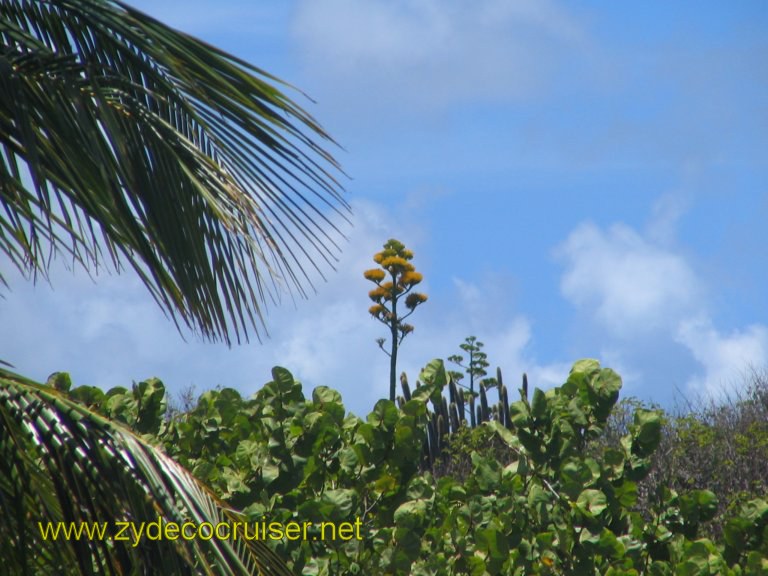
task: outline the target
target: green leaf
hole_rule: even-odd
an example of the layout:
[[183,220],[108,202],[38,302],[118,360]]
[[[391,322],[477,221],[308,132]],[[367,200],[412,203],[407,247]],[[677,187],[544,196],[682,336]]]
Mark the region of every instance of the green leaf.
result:
[[400,484],[397,478],[390,474],[383,474],[374,481],[373,491],[378,494],[387,494],[395,492],[399,488]]
[[609,473],[609,477],[613,478],[617,478],[621,476],[623,472],[625,460],[625,456],[622,451],[614,449],[606,449],[603,454],[603,462],[607,472]]
[[537,483],[530,484],[528,495],[528,504],[531,508],[536,509],[542,506],[549,504],[551,494],[545,489]]
[[757,551],[750,551],[747,556],[747,569],[746,574],[750,576],[763,576],[768,573],[768,557],[765,555]]
[[579,426],[585,427],[589,424],[581,402],[579,398],[573,398],[568,405],[568,415],[572,423]]
[[423,499],[414,499],[406,502],[400,505],[394,512],[394,521],[397,526],[411,529],[419,527],[424,524],[427,511],[427,502]]
[[768,502],[760,498],[756,498],[747,502],[741,507],[739,516],[746,519],[751,523],[758,524],[758,523],[763,524],[768,523]]
[[482,456],[476,452],[472,452],[471,457],[473,468],[473,477],[477,484],[479,489],[484,492],[491,492],[497,489],[501,478],[501,471],[498,463]]
[[504,426],[497,420],[483,422],[483,426],[490,428],[508,447],[518,450],[522,447],[521,446],[519,439],[514,433]]
[[324,386],[318,386],[313,391],[312,397],[314,403],[323,405],[326,404],[342,404],[342,398],[339,392],[331,388]]
[[434,359],[425,366],[420,373],[419,380],[425,384],[430,386],[429,390],[431,391],[430,400],[435,403],[439,402],[443,389],[448,385],[448,376],[442,359]]
[[724,536],[726,544],[735,550],[736,554],[740,554],[746,544],[749,530],[751,523],[745,518],[736,517],[728,519],[724,527]]
[[492,567],[500,564],[509,556],[509,546],[508,541],[504,534],[495,528],[478,529],[475,533],[477,548],[486,554],[489,561],[487,563]]
[[694,490],[687,494],[683,494],[680,498],[680,510],[686,520],[697,523],[710,520],[714,517],[718,509],[718,498],[714,493],[708,490]]
[[346,488],[328,490],[323,493],[321,500],[324,504],[330,504],[332,508],[329,514],[330,519],[336,521],[348,521],[351,516],[352,512],[356,507],[359,496],[355,490]]
[[528,407],[526,403],[522,401],[517,401],[509,405],[510,418],[513,424],[517,429],[530,428],[531,424],[531,415]]
[[598,545],[602,554],[618,559],[622,558],[624,556],[626,549],[620,540],[609,529],[604,528],[600,535]]
[[657,410],[637,409],[634,416],[634,424],[632,428],[632,451],[639,456],[646,456],[651,454],[655,451],[659,444],[661,439],[661,429],[662,421],[660,412]]
[[135,388],[133,393],[136,400],[137,408],[137,417],[135,425],[133,426],[136,431],[143,434],[153,433],[157,433],[165,417],[167,410],[167,400],[165,388],[162,382],[158,378],[153,378],[139,383]]
[[323,413],[329,415],[338,425],[344,421],[345,411],[342,401],[341,394],[335,390],[324,386],[313,389],[313,403],[319,407]]
[[333,573],[330,567],[330,558],[311,558],[304,567],[302,574],[304,576],[331,576]]
[[614,495],[620,505],[626,509],[631,509],[636,505],[638,497],[638,489],[636,483],[627,479],[624,479],[619,486],[615,487],[614,491]]
[[363,464],[360,452],[351,446],[345,446],[339,453],[339,461],[341,468],[349,474],[353,474],[357,468]]
[[98,409],[102,404],[106,397],[104,392],[100,388],[93,386],[79,386],[71,390],[70,395],[71,398],[78,401],[87,406],[92,406]]
[[368,415],[367,420],[370,424],[376,427],[382,427],[386,429],[392,429],[397,422],[399,417],[397,409],[393,401],[381,399],[375,404],[373,411]]
[[605,495],[602,491],[594,489],[585,489],[579,496],[576,503],[578,509],[580,510],[589,517],[598,517],[607,509],[607,500]]
[[592,389],[597,397],[597,401],[595,407],[595,416],[600,424],[605,423],[615,404],[618,399],[622,383],[620,376],[612,370],[607,368],[603,368],[599,372],[596,379],[592,381]]
[[574,363],[569,373],[566,383],[562,386],[562,390],[567,396],[571,397],[577,394],[577,392],[586,386],[588,378],[599,371],[600,367],[599,362],[593,359],[583,359]]
[[433,384],[422,383],[421,385],[411,392],[411,401],[417,401],[425,404],[431,400],[439,401],[443,389]]
[[544,392],[537,387],[534,391],[531,406],[531,412],[532,416],[536,419],[542,419],[546,415],[547,409],[547,400],[546,396]]
[[290,371],[285,368],[278,366],[272,367],[272,377],[277,393],[286,395],[291,393],[295,384],[295,380]]
[[45,384],[61,391],[67,392],[71,389],[72,385],[70,374],[66,372],[55,372],[49,376]]
[[583,460],[575,457],[567,460],[561,465],[560,471],[562,490],[570,497],[577,497],[588,486],[593,484],[596,480],[600,478],[601,471],[599,466],[595,460],[590,458]]
[[600,369],[600,365],[598,360],[592,359],[582,359],[575,362],[572,367],[570,371],[570,375],[577,376],[582,376],[586,374],[591,374]]
[[407,489],[406,496],[411,499],[429,499],[433,497],[435,490],[434,479],[428,474],[421,476],[414,476],[409,483]]

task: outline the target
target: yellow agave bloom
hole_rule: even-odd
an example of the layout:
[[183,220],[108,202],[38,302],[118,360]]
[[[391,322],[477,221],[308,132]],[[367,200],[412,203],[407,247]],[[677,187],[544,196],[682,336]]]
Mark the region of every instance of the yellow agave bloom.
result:
[[389,291],[382,287],[378,287],[368,292],[369,298],[374,301],[377,301],[388,296],[389,295]]
[[369,308],[369,313],[374,316],[378,316],[381,312],[385,310],[383,306],[380,304],[375,304]]
[[423,276],[421,273],[414,271],[408,271],[403,274],[400,281],[404,284],[414,285],[419,283],[423,280]]
[[384,270],[378,269],[371,269],[364,272],[364,277],[369,280],[375,282],[380,282],[384,279],[386,275]]
[[406,269],[413,269],[413,266],[408,263],[405,259],[399,256],[389,256],[380,263],[383,268],[389,269],[395,267]]

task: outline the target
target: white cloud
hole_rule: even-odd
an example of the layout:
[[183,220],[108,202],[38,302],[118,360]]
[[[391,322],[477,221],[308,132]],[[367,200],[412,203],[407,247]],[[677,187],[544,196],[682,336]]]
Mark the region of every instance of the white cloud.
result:
[[[17,364],[18,371],[40,380],[55,370],[70,370],[76,383],[109,387],[159,375],[174,391],[193,383],[199,391],[218,385],[233,386],[249,394],[268,381],[271,366],[284,365],[305,384],[306,395],[314,386],[327,385],[340,390],[348,408],[363,416],[388,390],[388,357],[377,348],[375,338],[386,335],[384,327],[367,315],[369,283],[362,277],[362,271],[373,266],[372,256],[390,236],[403,239],[418,256],[430,232],[417,217],[412,222],[394,217],[383,205],[355,201],[355,226],[350,233],[337,269],[309,300],[273,309],[267,318],[272,339],[233,348],[203,343],[191,336],[185,343],[133,275],[99,277],[96,285],[82,274],[75,276],[54,271],[54,290],[17,281],[0,306],[5,325],[18,328],[0,332],[1,357]],[[685,373],[692,385],[712,393],[720,383],[752,364],[759,367],[768,361],[768,329],[759,325],[725,334],[714,327],[700,295],[700,283],[684,257],[621,224],[605,230],[592,225],[579,226],[559,249],[566,266],[561,287],[565,296],[603,329],[597,346],[586,346],[600,351],[602,364],[613,367],[631,384],[647,381],[642,366],[654,366],[655,357],[638,364],[635,352],[638,342],[659,341],[658,346],[682,345],[691,352],[701,374]],[[527,372],[531,387],[547,388],[563,383],[571,364],[556,357],[537,358],[534,322],[514,307],[514,278],[490,275],[481,279],[453,278],[453,290],[441,301],[440,292],[412,317],[417,330],[403,342],[398,369],[415,381],[426,361],[456,353],[467,335],[475,335],[484,342],[492,372],[500,365],[513,398],[523,372]],[[427,267],[423,291],[432,295]]]
[[[489,362],[488,375],[495,376],[496,368],[501,368],[505,383],[514,397],[520,385],[522,374],[527,373],[531,387],[546,389],[563,383],[572,365],[568,363],[555,361],[543,364],[531,351],[534,338],[532,324],[528,318],[509,306],[509,278],[497,275],[488,275],[480,281],[471,281],[456,277],[452,278],[454,290],[450,300],[452,312],[448,314],[442,309],[430,318],[425,333],[419,335],[417,358],[446,357],[455,353],[463,354],[459,347],[467,336],[476,336],[484,345],[483,349]],[[455,365],[448,364],[450,369],[457,369]]]
[[684,209],[679,197],[667,196],[657,202],[645,236],[623,224],[616,224],[604,230],[592,224],[579,225],[555,252],[566,262],[561,281],[561,292],[579,311],[581,319],[591,318],[602,331],[598,337],[604,361],[619,371],[633,384],[647,382],[660,356],[666,355],[674,344],[683,345],[696,363],[687,374],[688,391],[717,398],[730,386],[734,386],[745,369],[768,365],[768,327],[755,325],[725,333],[713,324],[711,311],[703,297],[706,287],[683,256],[665,245],[674,237],[675,223]]
[[171,322],[165,318],[140,281],[129,273],[121,275],[100,274],[95,284],[82,270],[67,271],[57,263],[51,270],[52,287],[44,283],[33,285],[15,275],[10,279],[11,288],[0,305],[6,326],[15,326],[16,330],[0,333],[0,344],[4,357],[26,375],[39,380],[57,370],[72,371],[77,384],[99,384],[105,388],[119,385],[128,386],[132,380],[155,375],[142,372],[164,362],[168,354],[173,355],[175,341],[181,341]]
[[[0,313],[6,325],[20,328],[0,332],[0,357],[15,364],[17,371],[41,381],[56,370],[71,371],[75,385],[130,386],[132,381],[154,376],[160,377],[172,391],[194,384],[198,392],[218,385],[235,387],[248,395],[270,379],[270,369],[277,364],[286,367],[303,383],[307,396],[316,385],[328,385],[341,391],[347,408],[364,415],[378,398],[388,395],[388,357],[378,349],[375,339],[384,335],[384,327],[368,315],[370,283],[363,278],[362,271],[375,265],[371,259],[389,237],[401,238],[418,256],[424,231],[423,220],[412,226],[393,216],[385,206],[354,200],[354,227],[348,230],[336,271],[326,273],[328,281],[316,283],[317,293],[293,306],[288,298],[281,307],[270,306],[266,317],[270,338],[233,347],[203,342],[186,332],[186,343],[134,275],[100,275],[94,284],[84,273],[70,274],[57,264],[51,274],[54,290],[46,285],[34,286],[10,274],[13,288],[0,303]],[[414,380],[424,363],[446,350],[449,354],[457,340],[442,341],[427,325],[416,319],[418,336],[405,343],[401,366]]]
[[416,2],[401,0],[303,0],[295,13],[294,32],[310,73],[336,87],[339,96],[353,100],[373,97],[389,105],[393,103],[434,107],[477,99],[498,101],[528,95],[551,75],[564,48],[572,49],[583,41],[581,30],[575,19],[553,2],[533,0],[424,0]]
[[408,230],[394,229],[388,223],[392,221],[384,207],[364,202],[354,202],[355,226],[343,248],[343,253],[335,274],[331,275],[328,282],[319,288],[319,294],[300,304],[296,313],[285,314],[272,332],[275,358],[305,384],[305,394],[317,385],[326,385],[341,390],[346,405],[359,413],[371,408],[374,400],[387,394],[388,359],[378,348],[375,342],[384,328],[366,312],[371,304],[366,294],[372,286],[362,276],[363,271],[375,266],[372,257],[390,237],[402,238],[417,253],[419,248],[406,239],[413,237]]
[[647,228],[647,234],[650,240],[656,243],[666,245],[671,243],[675,236],[678,221],[684,214],[688,206],[688,201],[685,195],[679,192],[665,194],[655,201],[653,205],[651,218]]
[[51,273],[53,289],[45,284],[35,286],[12,273],[8,275],[12,288],[0,302],[0,314],[5,325],[15,329],[0,331],[0,358],[13,363],[18,371],[40,381],[53,371],[71,371],[75,385],[89,384],[107,388],[154,376],[160,377],[174,391],[193,384],[199,392],[217,385],[231,386],[249,394],[269,380],[271,366],[283,365],[308,384],[304,391],[309,394],[313,386],[323,384],[343,389],[350,408],[363,412],[371,407],[372,374],[379,359],[372,332],[375,328],[367,313],[367,289],[361,270],[372,266],[371,256],[392,233],[387,227],[386,209],[360,203],[355,206],[357,227],[350,232],[335,273],[327,272],[328,282],[317,284],[318,294],[297,302],[295,309],[288,298],[281,307],[270,306],[266,318],[271,338],[230,348],[205,342],[185,331],[186,342],[152,299],[135,274],[99,275],[94,283],[81,271],[67,272],[56,262]]
[[378,335],[378,328],[366,312],[366,302],[357,295],[339,293],[338,297],[351,296],[325,305],[315,306],[291,325],[289,330],[281,331],[280,343],[276,347],[276,356],[282,365],[290,369],[298,378],[312,387],[322,385],[342,389],[345,403],[350,401],[352,395],[372,407],[371,397],[382,395],[375,385],[378,376],[388,373],[386,358],[376,348],[375,340]]
[[625,358],[625,351],[622,347],[606,344],[601,347],[598,359],[604,367],[610,368],[621,376],[623,386],[622,395],[627,396],[636,395],[638,384],[643,384],[642,374],[631,366]]
[[618,336],[629,336],[675,325],[700,300],[699,289],[694,273],[683,258],[648,241],[626,225],[617,224],[604,231],[592,224],[581,224],[555,252],[567,262],[561,282],[561,293],[577,307],[593,310],[602,325]]
[[[386,328],[366,313],[370,303],[366,295],[371,286],[362,276],[363,270],[375,266],[371,257],[389,237],[400,238],[415,252],[417,260],[421,252],[419,238],[427,232],[419,219],[412,227],[400,220],[397,229],[390,224],[394,219],[385,207],[367,202],[355,202],[355,226],[345,247],[339,269],[310,301],[300,303],[297,312],[289,311],[273,324],[272,335],[275,346],[269,349],[280,364],[290,369],[305,385],[305,394],[316,385],[328,385],[341,391],[346,405],[361,414],[370,409],[378,398],[389,396],[389,357],[377,347],[376,338],[386,336]],[[508,310],[508,278],[490,276],[480,284],[454,277],[455,296],[446,301],[449,309],[441,309],[435,300],[430,300],[412,316],[415,332],[405,338],[398,352],[398,375],[404,371],[413,385],[425,363],[435,358],[444,358],[459,351],[459,346],[467,336],[474,334],[485,343],[485,350],[491,363],[489,375],[500,365],[512,391],[517,389],[522,372],[528,372],[532,386],[547,388],[563,382],[570,367],[563,364],[541,365],[529,353],[532,335],[530,322],[523,316]],[[419,290],[432,294],[426,269],[425,279]]]
[[539,360],[532,356],[529,349],[533,339],[532,327],[529,321],[523,317],[517,317],[512,320],[504,330],[490,334],[486,340],[489,357],[497,360],[502,369],[505,384],[510,392],[510,400],[517,397],[516,390],[520,387],[522,374],[527,374],[531,391],[535,388],[548,389],[554,386],[562,385],[566,380],[572,363],[555,361],[547,364],[541,364]]
[[694,376],[688,381],[688,391],[706,396],[719,396],[738,383],[736,379],[747,369],[768,366],[768,328],[761,325],[753,325],[741,330],[735,330],[728,334],[723,334],[714,327],[707,317],[698,317],[684,321],[680,325],[675,339],[687,347],[704,369],[704,373]]

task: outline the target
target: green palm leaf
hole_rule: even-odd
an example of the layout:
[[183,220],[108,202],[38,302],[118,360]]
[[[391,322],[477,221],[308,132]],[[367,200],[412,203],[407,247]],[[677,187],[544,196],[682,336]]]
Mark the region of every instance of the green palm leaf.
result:
[[116,0],[0,0],[0,248],[21,271],[46,274],[52,254],[63,251],[89,270],[107,260],[119,270],[127,263],[135,269],[160,305],[174,319],[212,339],[248,339],[251,328],[259,338],[264,328],[262,311],[268,300],[276,303],[283,292],[305,296],[313,275],[334,264],[340,234],[331,217],[349,210],[334,174],[340,167],[321,144],[334,142],[312,117],[276,88],[281,82],[257,68],[199,40],[172,29]]
[[239,519],[188,473],[164,454],[121,426],[62,396],[55,390],[0,369],[0,544],[1,572],[11,574],[262,574],[288,575],[292,572],[260,541],[204,539],[142,539],[137,547],[132,541],[95,537],[44,539],[40,526],[62,522],[110,522],[107,534],[115,535],[116,522],[183,522],[203,523],[233,522]]

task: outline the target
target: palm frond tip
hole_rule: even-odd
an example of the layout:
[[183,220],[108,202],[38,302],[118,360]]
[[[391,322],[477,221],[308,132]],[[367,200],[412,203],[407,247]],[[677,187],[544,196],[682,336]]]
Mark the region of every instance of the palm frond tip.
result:
[[278,89],[289,87],[262,70],[190,36],[174,30],[123,3],[111,0],[45,1],[2,0],[0,8],[0,248],[21,271],[47,272],[46,250],[65,251],[83,267],[99,266],[106,256],[118,270],[126,261],[139,275],[169,316],[213,339],[248,339],[251,328],[259,338],[264,329],[261,309],[270,301],[277,301],[284,290],[304,295],[313,275],[334,264],[338,247],[334,238],[343,236],[327,209],[345,219],[349,209],[336,176],[342,170],[323,145],[335,143],[313,117]]

